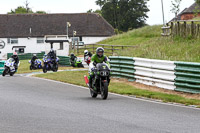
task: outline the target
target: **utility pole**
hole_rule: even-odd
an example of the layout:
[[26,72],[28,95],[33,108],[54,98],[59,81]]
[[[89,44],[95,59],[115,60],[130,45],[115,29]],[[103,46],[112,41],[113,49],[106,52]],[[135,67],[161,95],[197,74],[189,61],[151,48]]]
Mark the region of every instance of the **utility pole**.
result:
[[163,21],[163,26],[165,26],[165,20],[164,13],[163,0],[161,0],[162,8]]

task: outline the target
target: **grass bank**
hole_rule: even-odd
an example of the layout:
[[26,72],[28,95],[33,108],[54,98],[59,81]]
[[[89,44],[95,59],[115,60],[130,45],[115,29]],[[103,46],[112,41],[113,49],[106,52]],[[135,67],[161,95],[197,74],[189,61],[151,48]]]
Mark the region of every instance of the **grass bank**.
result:
[[[121,81],[119,82],[114,82],[112,79],[109,87],[109,91],[111,92],[120,94],[125,95],[133,95],[137,97],[144,97],[161,100],[164,102],[170,102],[179,103],[187,105],[196,105],[200,107],[200,100],[198,99],[194,99],[186,98],[180,95],[167,94],[165,93],[151,91],[137,88],[133,86],[126,82]],[[86,87],[83,76],[88,74],[88,72],[86,71],[76,72],[66,71],[64,72],[52,73],[36,75],[34,76],[38,77],[43,78],[60,81],[62,82],[69,83]]]
[[169,60],[176,61],[200,62],[200,40],[198,39],[194,39],[180,38],[162,37],[161,34],[161,25],[156,25],[152,26],[148,26],[130,31],[129,32],[114,36],[108,39],[104,40],[98,43],[101,44],[119,45],[136,46],[133,48],[129,48],[122,51],[117,52],[116,55],[125,56],[137,57],[153,59]]

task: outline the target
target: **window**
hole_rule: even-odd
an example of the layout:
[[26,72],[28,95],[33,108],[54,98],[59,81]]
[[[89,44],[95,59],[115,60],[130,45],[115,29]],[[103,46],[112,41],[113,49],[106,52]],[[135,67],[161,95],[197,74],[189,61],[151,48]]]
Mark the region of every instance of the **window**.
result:
[[63,50],[63,43],[60,43],[60,50]]
[[8,38],[7,41],[8,44],[18,44],[18,38]]
[[37,42],[38,44],[43,43],[44,43],[44,38],[37,38]]
[[82,36],[80,36],[79,39],[79,41],[83,41],[82,38]]
[[11,40],[10,38],[7,38],[7,43],[10,44]]
[[18,38],[11,38],[11,44],[18,44]]

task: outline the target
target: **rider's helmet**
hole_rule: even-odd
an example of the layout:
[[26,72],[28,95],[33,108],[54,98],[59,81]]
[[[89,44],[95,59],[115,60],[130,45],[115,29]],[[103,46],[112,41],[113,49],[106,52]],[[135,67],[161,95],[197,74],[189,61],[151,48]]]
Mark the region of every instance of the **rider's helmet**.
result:
[[88,50],[85,50],[84,53],[84,55],[88,55],[89,54]]
[[34,57],[36,57],[36,54],[33,54]]
[[15,53],[14,51],[13,56],[15,58],[18,56],[16,51]]
[[72,54],[69,56],[74,57],[75,56],[74,53],[70,53]]
[[96,53],[98,57],[102,57],[104,54],[104,49],[102,47],[98,47],[96,50]]

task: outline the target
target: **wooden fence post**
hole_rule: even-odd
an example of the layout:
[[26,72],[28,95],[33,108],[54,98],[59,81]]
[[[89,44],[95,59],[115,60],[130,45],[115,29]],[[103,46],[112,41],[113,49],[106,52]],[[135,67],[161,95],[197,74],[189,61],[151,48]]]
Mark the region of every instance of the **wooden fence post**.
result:
[[194,38],[194,21],[192,21],[191,24],[191,30],[192,38]]

